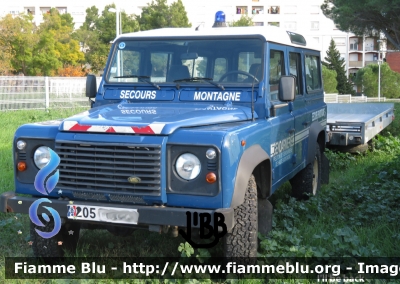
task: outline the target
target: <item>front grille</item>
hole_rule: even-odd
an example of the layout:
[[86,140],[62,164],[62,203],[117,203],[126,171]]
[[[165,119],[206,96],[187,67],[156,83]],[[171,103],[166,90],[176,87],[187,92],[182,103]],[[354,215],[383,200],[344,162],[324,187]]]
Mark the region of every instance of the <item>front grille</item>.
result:
[[[161,173],[160,169],[161,155],[161,145],[139,145],[107,143],[79,142],[69,142],[57,141],[56,146],[56,151],[61,160],[59,167],[59,181],[56,188],[68,190],[79,191],[78,195],[86,189],[104,193],[128,193],[133,195],[158,196],[161,194]],[[129,177],[135,177],[141,180],[137,183],[131,183],[127,181]]]

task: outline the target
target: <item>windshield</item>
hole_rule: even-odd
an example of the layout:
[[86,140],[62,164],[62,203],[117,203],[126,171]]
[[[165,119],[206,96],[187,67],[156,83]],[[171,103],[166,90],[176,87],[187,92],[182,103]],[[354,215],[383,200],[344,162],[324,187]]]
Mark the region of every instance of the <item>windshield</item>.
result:
[[263,79],[263,43],[261,39],[237,38],[233,39],[204,40],[200,39],[186,40],[122,40],[115,44],[115,50],[106,74],[106,82],[113,83],[127,83],[150,84],[157,88],[164,84],[209,84],[215,82],[220,82],[225,86],[247,83],[257,83]]

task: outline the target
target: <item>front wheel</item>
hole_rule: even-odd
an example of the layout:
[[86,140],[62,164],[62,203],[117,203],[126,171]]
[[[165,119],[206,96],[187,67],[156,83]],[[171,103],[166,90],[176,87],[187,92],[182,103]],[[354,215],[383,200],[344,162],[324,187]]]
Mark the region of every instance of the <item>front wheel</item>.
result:
[[258,229],[258,219],[257,196],[257,187],[255,179],[253,175],[251,175],[247,186],[243,203],[234,210],[235,225],[233,228],[231,233],[227,233],[225,237],[224,248],[225,256],[229,258],[244,257],[256,257],[257,253],[258,241],[257,237]]
[[322,171],[321,173],[322,168],[321,163],[321,153],[320,148],[318,143],[316,143],[316,146],[314,160],[298,173],[290,181],[292,188],[292,196],[301,199],[308,199],[308,195],[316,196],[320,188],[321,184],[321,177]]

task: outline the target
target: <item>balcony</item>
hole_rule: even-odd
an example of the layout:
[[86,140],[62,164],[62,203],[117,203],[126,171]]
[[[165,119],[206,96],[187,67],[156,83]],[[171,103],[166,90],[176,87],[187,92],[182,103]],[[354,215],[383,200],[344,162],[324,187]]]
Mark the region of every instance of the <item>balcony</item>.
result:
[[363,67],[363,62],[361,61],[350,61],[349,64],[350,69],[351,67],[355,68],[353,67],[359,67],[357,68]]
[[378,61],[376,60],[372,61],[365,61],[365,65],[374,64],[378,64]]

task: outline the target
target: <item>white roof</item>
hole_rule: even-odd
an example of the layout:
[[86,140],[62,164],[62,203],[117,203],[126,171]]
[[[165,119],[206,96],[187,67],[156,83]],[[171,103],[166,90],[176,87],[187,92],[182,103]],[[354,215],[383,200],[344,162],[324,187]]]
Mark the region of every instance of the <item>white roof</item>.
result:
[[201,28],[196,31],[195,28],[166,28],[122,34],[117,38],[124,38],[161,37],[180,37],[191,36],[189,37],[197,36],[201,37],[208,36],[229,36],[252,35],[261,35],[269,42],[273,42],[291,46],[300,47],[319,51],[318,44],[313,40],[315,39],[305,37],[307,44],[306,46],[292,43],[286,30],[278,27],[270,26],[252,26],[250,27],[229,27],[207,28]]

